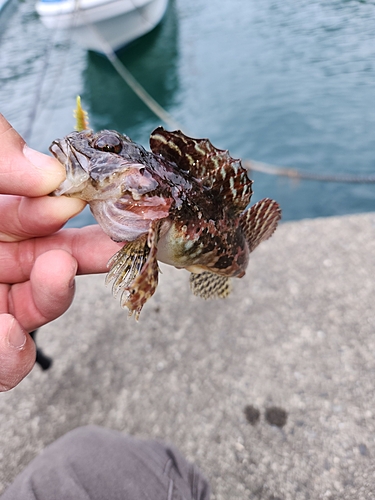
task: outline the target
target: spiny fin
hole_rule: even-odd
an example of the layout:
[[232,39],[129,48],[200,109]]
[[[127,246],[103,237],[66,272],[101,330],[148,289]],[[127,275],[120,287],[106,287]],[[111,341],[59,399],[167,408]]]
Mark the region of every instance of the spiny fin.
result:
[[251,252],[263,241],[269,238],[274,232],[281,217],[281,210],[277,202],[271,199],[265,198],[254,205],[248,210],[241,215],[240,224],[244,233],[249,246],[249,251]]
[[135,312],[135,319],[138,321],[140,313],[147,300],[152,297],[156,290],[158,283],[159,268],[156,256],[157,254],[157,244],[159,237],[159,233],[160,221],[153,221],[150,227],[147,239],[147,245],[150,249],[146,261],[143,266],[141,271],[125,290],[121,299],[121,306],[129,308],[129,316],[132,316]]
[[111,257],[107,265],[110,269],[106,277],[106,284],[110,283],[113,279],[112,290],[114,297],[123,292],[135,279],[140,273],[150,251],[147,241],[147,236],[145,236],[127,244]]
[[150,297],[154,294],[157,287],[159,269],[156,257],[157,251],[157,243],[159,236],[159,221],[154,221],[150,226],[148,234],[126,245],[110,259],[109,264],[111,267],[106,279],[107,284],[114,278],[113,288],[112,286],[114,297],[121,291],[121,306],[129,308],[129,316],[135,315],[137,321],[144,305]]
[[230,293],[232,288],[230,278],[222,276],[205,271],[199,274],[191,273],[190,278],[190,287],[193,294],[200,297],[205,299],[218,298],[226,298]]
[[186,172],[202,182],[203,186],[211,190],[213,196],[218,197],[226,205],[226,209],[235,212],[242,212],[248,206],[252,193],[252,182],[249,178],[247,170],[242,167],[241,161],[231,157],[227,150],[221,150],[213,146],[209,139],[196,139],[186,136],[180,131],[169,132],[159,127],[152,132],[150,139],[150,146],[153,153],[161,156],[167,160],[176,164],[179,169]]

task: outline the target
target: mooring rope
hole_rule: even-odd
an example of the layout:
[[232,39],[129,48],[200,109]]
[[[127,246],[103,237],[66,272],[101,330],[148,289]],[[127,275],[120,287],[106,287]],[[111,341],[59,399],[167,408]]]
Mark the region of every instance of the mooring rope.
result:
[[115,52],[111,46],[98,30],[94,24],[90,23],[90,27],[95,33],[95,34],[100,41],[101,49],[103,53],[123,80],[152,112],[165,123],[169,126],[175,129],[182,129],[181,125],[153,98],[135,78],[117,56]]
[[42,100],[42,95],[43,85],[46,79],[47,73],[49,69],[51,61],[52,51],[53,46],[55,45],[56,35],[57,32],[55,31],[52,36],[52,44],[48,36],[47,41],[43,49],[43,53],[41,58],[42,64],[42,68],[40,72],[37,76],[34,92],[33,103],[28,115],[27,122],[25,129],[22,134],[26,142],[29,142],[34,128],[34,124],[40,111],[40,104]]
[[253,160],[245,160],[241,160],[243,165],[248,171],[253,171],[260,172],[265,174],[281,176],[296,180],[308,180],[324,182],[349,183],[375,183],[375,175],[361,176],[346,174],[321,174],[298,170],[298,169],[286,167],[281,167]]

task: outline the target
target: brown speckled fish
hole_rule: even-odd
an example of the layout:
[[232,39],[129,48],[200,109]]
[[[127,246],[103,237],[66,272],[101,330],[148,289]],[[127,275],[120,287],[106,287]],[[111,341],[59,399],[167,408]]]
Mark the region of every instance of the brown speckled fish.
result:
[[194,139],[186,136],[180,131],[168,132],[159,126],[150,137],[151,153],[118,132],[106,130],[96,133],[90,130],[71,133],[63,139],[54,141],[50,149],[56,158],[65,166],[67,178],[53,194],[78,197],[88,202],[94,216],[103,229],[114,241],[127,243],[110,260],[107,282],[113,281],[114,296],[121,292],[121,305],[126,306],[137,319],[144,304],[155,292],[158,281],[158,261],[191,271],[190,282],[193,293],[206,299],[226,297],[230,291],[230,277],[244,277],[250,253],[274,232],[280,218],[280,208],[274,200],[264,199],[248,208],[252,192],[252,183],[240,161],[231,158],[227,151],[217,149],[206,139]]

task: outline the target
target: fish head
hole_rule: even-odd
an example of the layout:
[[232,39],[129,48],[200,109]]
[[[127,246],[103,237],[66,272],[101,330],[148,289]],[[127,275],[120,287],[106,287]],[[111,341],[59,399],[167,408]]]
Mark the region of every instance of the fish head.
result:
[[114,131],[106,130],[96,133],[89,130],[74,132],[61,139],[55,140],[50,147],[50,152],[65,166],[66,178],[53,194],[58,196],[63,195],[78,197],[90,202],[94,199],[113,198],[128,192],[138,201],[142,195],[155,190],[159,184],[142,162],[142,147],[136,144],[126,136]]
[[52,194],[56,196],[62,195],[80,198],[88,203],[94,216],[107,234],[116,241],[131,241],[148,231],[152,220],[167,218],[172,201],[165,186],[150,168],[150,154],[145,151],[143,147],[133,142],[130,138],[115,131],[105,130],[95,133],[89,129],[79,132],[73,132],[62,139],[54,140],[49,149],[64,167],[66,172],[66,178]]

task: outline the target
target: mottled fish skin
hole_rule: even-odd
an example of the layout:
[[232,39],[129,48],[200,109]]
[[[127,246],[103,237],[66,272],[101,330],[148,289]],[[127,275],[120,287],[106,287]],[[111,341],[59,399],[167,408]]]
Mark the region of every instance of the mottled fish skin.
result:
[[88,202],[94,216],[103,229],[113,240],[127,242],[111,260],[107,281],[112,281],[114,294],[121,293],[121,304],[138,317],[143,306],[156,290],[158,279],[158,260],[191,272],[191,288],[194,294],[204,298],[222,298],[228,295],[231,288],[229,277],[242,277],[245,273],[250,254],[261,242],[270,237],[276,228],[281,215],[279,204],[266,198],[249,208],[252,191],[252,183],[240,161],[232,158],[226,150],[217,149],[206,139],[192,139],[179,131],[169,132],[159,126],[150,136],[151,153],[116,131],[106,130],[96,133],[90,130],[71,133],[63,139],[54,141],[49,149],[65,167],[68,177],[53,194],[78,197]]

